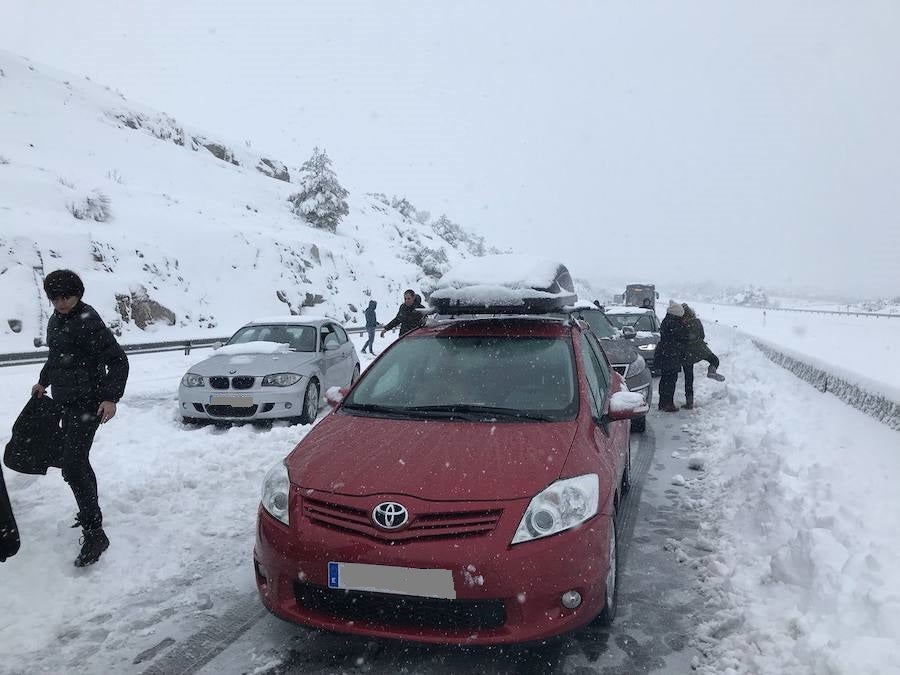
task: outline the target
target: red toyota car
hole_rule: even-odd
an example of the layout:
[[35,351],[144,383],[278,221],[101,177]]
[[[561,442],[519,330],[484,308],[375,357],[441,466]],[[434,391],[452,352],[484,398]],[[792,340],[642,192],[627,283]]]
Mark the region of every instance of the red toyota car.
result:
[[642,396],[628,391],[589,329],[562,307],[540,313],[515,314],[508,305],[501,313],[439,315],[387,348],[336,406],[265,479],[254,554],[256,580],[263,603],[274,615],[303,625],[349,633],[438,643],[491,644],[541,640],[596,620],[609,623],[616,612],[617,560],[616,510],[627,487],[630,462],[629,420],[647,412]]

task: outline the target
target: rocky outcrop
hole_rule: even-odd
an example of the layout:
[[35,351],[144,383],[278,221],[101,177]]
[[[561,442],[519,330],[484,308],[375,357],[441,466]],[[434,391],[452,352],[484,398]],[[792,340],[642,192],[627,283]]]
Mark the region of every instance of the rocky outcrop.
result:
[[129,294],[116,294],[116,308],[121,318],[123,323],[133,322],[138,328],[143,329],[152,324],[161,323],[168,325],[174,325],[176,320],[175,313],[149,297],[146,288],[140,286]]
[[290,182],[290,174],[286,166],[277,160],[265,158],[261,158],[259,163],[255,168],[260,172],[269,177],[286,182]]

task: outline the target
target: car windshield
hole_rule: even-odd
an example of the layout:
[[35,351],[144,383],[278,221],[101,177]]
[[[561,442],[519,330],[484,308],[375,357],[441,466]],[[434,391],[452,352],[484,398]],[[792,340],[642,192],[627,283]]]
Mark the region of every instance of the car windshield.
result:
[[601,310],[582,310],[580,313],[581,318],[590,326],[595,335],[599,338],[613,338],[617,336],[614,327]]
[[613,324],[619,328],[623,328],[629,326],[633,328],[637,331],[649,331],[651,332],[655,330],[654,324],[651,315],[647,313],[635,313],[619,314],[607,313],[607,317]]
[[575,418],[578,402],[574,358],[570,340],[566,338],[475,336],[423,336],[403,339],[367,370],[366,375],[344,402],[344,409],[353,414],[363,414],[479,421],[557,421]]
[[316,340],[317,330],[315,326],[301,325],[274,325],[258,325],[246,326],[238,330],[226,344],[231,345],[259,341],[287,344],[291,350],[301,352],[316,352]]

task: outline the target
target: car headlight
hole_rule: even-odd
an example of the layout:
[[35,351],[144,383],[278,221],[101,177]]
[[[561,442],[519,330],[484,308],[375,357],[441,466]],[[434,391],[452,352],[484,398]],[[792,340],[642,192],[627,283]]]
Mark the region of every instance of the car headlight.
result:
[[629,378],[638,375],[646,369],[646,362],[642,356],[638,355],[637,359],[629,365],[626,371],[626,378]]
[[573,478],[559,480],[534,497],[525,512],[511,543],[515,544],[552,535],[581,524],[597,513],[599,498],[599,478],[597,474],[589,474]]
[[182,377],[181,384],[186,387],[200,387],[205,385],[205,379],[203,376],[188,372]]
[[652,351],[656,349],[656,344],[652,343],[648,343],[646,344],[642,344],[637,346],[638,350],[648,351]]
[[281,462],[267,472],[263,484],[261,502],[264,509],[275,518],[287,525],[289,524],[289,496],[290,484],[286,466]]
[[287,387],[295,384],[301,380],[302,376],[292,373],[277,373],[266,375],[263,379],[261,386],[268,386]]

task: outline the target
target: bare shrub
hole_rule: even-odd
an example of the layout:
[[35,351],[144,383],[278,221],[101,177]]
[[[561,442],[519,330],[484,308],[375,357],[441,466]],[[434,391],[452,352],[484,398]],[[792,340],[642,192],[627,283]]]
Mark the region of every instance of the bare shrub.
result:
[[81,201],[68,203],[66,208],[76,219],[83,220],[93,220],[99,222],[107,222],[112,219],[111,206],[111,201],[108,196],[99,191],[95,190]]

